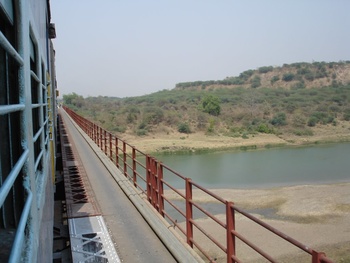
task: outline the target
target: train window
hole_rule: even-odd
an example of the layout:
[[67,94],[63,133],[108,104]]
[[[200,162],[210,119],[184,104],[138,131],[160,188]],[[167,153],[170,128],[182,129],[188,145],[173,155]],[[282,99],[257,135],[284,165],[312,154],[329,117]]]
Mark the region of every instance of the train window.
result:
[[47,83],[46,79],[46,75],[45,66],[43,62],[41,65],[41,75],[42,97],[42,101],[43,105],[42,109],[43,121],[44,125],[45,147],[46,151],[48,148],[48,138],[49,134],[48,125],[48,110],[47,106],[48,104],[47,87],[46,83]]
[[[9,110],[0,112],[0,136],[1,140],[0,147],[0,187],[12,172],[14,167],[24,152],[21,142],[21,119],[23,115],[21,110]],[[19,65],[13,57],[11,53],[7,52],[5,46],[0,46],[0,107],[7,110],[7,106],[16,105],[20,105],[19,79]],[[11,187],[5,201],[1,204],[0,215],[0,234],[4,237],[3,233],[9,233],[12,229],[16,229],[24,206],[23,185],[22,168],[14,183]],[[11,45],[13,49],[16,49],[16,28],[12,2],[11,0],[0,0],[0,29],[2,36]],[[11,243],[9,239],[8,242],[1,242],[2,249],[5,254],[7,249],[11,248],[6,246]],[[8,261],[0,256],[0,262]],[[5,237],[11,239],[11,237],[7,236]]]
[[13,24],[14,17],[13,12],[13,5],[12,0],[1,0],[0,7],[0,8],[2,11],[4,16]]
[[32,121],[34,141],[34,156],[36,165],[34,170],[38,171],[42,170],[42,145],[43,135],[44,131],[41,129],[42,125],[42,107],[43,109],[42,100],[42,92],[40,92],[41,88],[41,79],[38,77],[37,72],[41,72],[39,69],[40,64],[38,63],[37,50],[37,46],[32,36],[30,38],[30,58],[31,80],[31,88],[32,110]]

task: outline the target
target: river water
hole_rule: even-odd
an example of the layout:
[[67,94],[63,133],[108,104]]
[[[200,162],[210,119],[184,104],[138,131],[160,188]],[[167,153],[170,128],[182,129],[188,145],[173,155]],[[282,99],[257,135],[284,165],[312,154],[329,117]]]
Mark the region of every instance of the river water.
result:
[[[193,181],[207,188],[263,188],[307,184],[319,184],[343,182],[350,182],[350,143],[340,143],[338,144],[331,144],[314,146],[291,148],[279,148],[263,150],[239,152],[224,152],[200,154],[162,155],[155,157],[168,166],[186,177],[191,177]],[[183,188],[183,183],[170,177],[165,179],[178,188]]]

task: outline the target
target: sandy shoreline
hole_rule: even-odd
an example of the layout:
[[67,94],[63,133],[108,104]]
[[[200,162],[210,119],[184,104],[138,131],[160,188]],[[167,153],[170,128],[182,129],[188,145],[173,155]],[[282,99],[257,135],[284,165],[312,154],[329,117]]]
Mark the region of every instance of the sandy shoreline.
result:
[[137,136],[129,134],[123,134],[120,138],[128,142],[132,142],[132,145],[143,152],[150,154],[162,153],[185,152],[218,151],[236,150],[259,149],[274,147],[290,147],[312,145],[333,142],[350,142],[350,122],[340,122],[337,126],[329,125],[324,125],[312,128],[314,136],[298,136],[290,134],[274,135],[276,134],[264,134],[260,133],[248,136],[248,138],[224,136],[220,134],[207,136],[204,132],[198,132],[191,134],[185,134],[175,131],[164,133],[155,131],[154,134],[150,134],[146,136]]
[[[337,183],[339,184],[317,185],[303,185],[265,189],[215,189],[209,190],[228,201],[233,201],[237,206],[246,210],[258,218],[269,224],[284,233],[304,244],[318,251],[323,251],[336,262],[349,262],[344,260],[350,260],[350,183]],[[240,233],[252,240],[256,244],[260,245],[277,258],[285,262],[294,262],[290,255],[296,252],[293,248],[283,242],[274,240],[274,237],[262,232],[261,227],[251,223],[247,218],[238,215],[236,225]],[[248,251],[245,246],[238,245],[238,250],[243,257],[245,261],[252,262],[257,260],[256,256]],[[194,190],[193,195],[194,200],[204,203],[213,202],[213,200],[199,190]],[[201,225],[216,232],[217,225],[210,220],[204,218],[199,220],[201,221]],[[201,242],[208,251],[218,257],[218,262],[223,262],[223,260],[218,252],[205,242],[205,237]],[[166,192],[167,198],[177,198],[172,193]],[[217,217],[224,219],[224,214],[218,214]],[[301,257],[300,260],[305,261],[308,257]]]

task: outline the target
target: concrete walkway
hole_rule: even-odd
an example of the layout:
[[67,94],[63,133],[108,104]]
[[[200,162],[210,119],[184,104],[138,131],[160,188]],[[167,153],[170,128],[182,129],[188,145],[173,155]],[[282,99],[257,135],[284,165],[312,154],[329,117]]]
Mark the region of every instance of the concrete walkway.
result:
[[84,166],[99,206],[116,247],[118,254],[122,262],[147,262],[158,263],[165,262],[169,263],[176,262],[202,262],[198,255],[191,251],[187,245],[177,239],[164,223],[160,217],[152,212],[143,199],[138,196],[131,185],[117,168],[91,140],[75,124],[63,110],[61,110],[61,115],[66,124],[66,128],[70,134],[79,153],[80,158]]

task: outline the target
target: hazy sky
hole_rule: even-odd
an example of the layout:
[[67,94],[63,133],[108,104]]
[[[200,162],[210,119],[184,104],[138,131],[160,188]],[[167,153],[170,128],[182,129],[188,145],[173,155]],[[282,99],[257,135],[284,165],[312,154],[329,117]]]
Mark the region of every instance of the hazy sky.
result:
[[243,71],[264,66],[280,66],[286,63],[302,62],[350,60],[350,0],[344,0],[121,0],[51,0],[52,22],[56,24],[57,37],[54,41],[55,46],[58,88],[63,95],[74,92],[84,96],[108,96],[125,97],[145,95],[161,90],[174,88],[176,83],[189,81],[222,79],[228,76],[236,76]]

